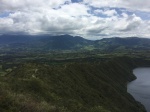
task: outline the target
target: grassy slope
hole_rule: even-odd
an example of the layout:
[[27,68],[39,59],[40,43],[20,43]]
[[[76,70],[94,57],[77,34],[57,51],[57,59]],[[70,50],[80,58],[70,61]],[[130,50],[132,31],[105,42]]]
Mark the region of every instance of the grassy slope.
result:
[[[4,77],[0,77],[0,111],[3,112],[20,112],[18,111],[25,112],[145,112],[142,106],[133,99],[131,95],[126,92],[126,83],[136,78],[132,75],[132,70],[135,66],[135,62],[127,58],[120,58],[118,59],[114,59],[110,61],[102,63],[92,64],[88,63],[84,64],[79,64],[75,63],[69,64],[65,64],[61,66],[51,66],[35,64],[25,64],[21,66]],[[140,65],[141,63],[137,63]]]

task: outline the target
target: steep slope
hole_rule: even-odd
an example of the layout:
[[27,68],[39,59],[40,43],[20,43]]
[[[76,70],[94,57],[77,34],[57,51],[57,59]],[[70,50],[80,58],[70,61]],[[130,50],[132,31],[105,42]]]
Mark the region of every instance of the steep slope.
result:
[[58,66],[53,66],[43,65],[37,64],[27,63],[19,67],[10,73],[3,77],[0,77],[0,100],[1,100],[0,104],[0,108],[1,112],[11,111],[16,112],[20,111],[23,112],[84,112],[145,112],[144,108],[139,103],[134,100],[132,96],[127,93],[126,87],[126,83],[136,78],[132,75],[132,70],[136,65],[140,65],[142,61],[138,60],[137,62],[128,58],[125,57],[113,59],[109,61],[101,63],[90,63],[80,64],[78,63],[66,64]]
[[76,36],[76,37],[71,36],[67,35],[63,35],[61,36],[52,36],[48,38],[42,39],[40,40],[44,43],[46,43],[44,47],[45,49],[52,50],[78,50],[84,47],[84,46],[88,46],[93,43],[92,42],[92,41],[84,39],[84,38]]

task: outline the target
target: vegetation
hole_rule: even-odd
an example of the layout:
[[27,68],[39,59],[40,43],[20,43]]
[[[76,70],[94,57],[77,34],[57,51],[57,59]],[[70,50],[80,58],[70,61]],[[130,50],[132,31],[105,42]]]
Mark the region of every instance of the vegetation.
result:
[[136,78],[132,73],[132,69],[139,66],[149,66],[150,64],[149,39],[131,38],[126,39],[116,38],[108,39],[104,39],[97,41],[92,41],[84,39],[80,37],[62,36],[55,37],[43,36],[16,36],[4,35],[0,37],[0,99],[0,111],[3,112],[73,112],[145,112],[144,107],[140,103],[136,102],[132,96],[127,92],[126,84]]
[[[13,71],[2,77],[0,77],[0,85],[1,89],[0,90],[1,94],[0,99],[1,99],[0,110],[4,111],[17,112],[19,111],[24,112],[42,112],[40,111],[49,112],[93,112],[145,112],[144,108],[132,98],[132,96],[127,93],[126,89],[126,85],[128,81],[135,79],[132,73],[132,69],[135,67],[135,61],[134,61],[129,58],[124,57],[122,58],[116,58],[109,61],[98,63],[83,63],[81,64],[77,63],[73,63],[54,66],[44,65],[33,63],[27,63],[13,70]],[[143,61],[137,61],[138,65],[143,64]]]
[[67,50],[72,52],[73,51],[91,51],[93,50],[107,52],[119,52],[123,51],[129,52],[134,51],[138,51],[149,50],[150,47],[149,42],[150,44],[150,39],[144,38],[133,37],[123,38],[116,37],[112,38],[106,38],[99,40],[87,40],[81,37],[75,36],[77,37],[69,36],[70,35],[54,36],[42,35],[38,36],[22,35],[3,35],[1,36],[0,37],[0,50],[4,52],[9,51],[10,51],[10,49],[14,50],[10,52],[13,52],[20,51],[20,50],[24,52],[34,51],[35,52],[47,52]]

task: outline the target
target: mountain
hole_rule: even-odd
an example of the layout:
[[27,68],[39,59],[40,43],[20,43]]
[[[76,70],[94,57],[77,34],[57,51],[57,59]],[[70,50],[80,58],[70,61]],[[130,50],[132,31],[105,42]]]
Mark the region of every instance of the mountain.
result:
[[150,48],[150,39],[146,38],[131,37],[123,38],[116,37],[112,38],[106,38],[99,40],[95,41],[94,46],[95,44],[95,48],[103,50],[115,51],[128,50],[149,50]]
[[84,39],[84,38],[76,36],[74,37],[67,35],[63,35],[61,36],[53,36],[48,38],[42,39],[40,40],[45,43],[46,43],[44,47],[51,50],[76,50],[80,49],[84,46],[88,46],[93,43],[92,42],[92,41]]
[[[6,45],[11,48],[24,47],[36,49],[49,50],[76,50],[80,49],[84,46],[89,46],[92,42],[92,41],[84,39],[84,38],[76,36],[76,37],[71,36],[67,35],[57,36],[53,36],[41,35],[37,36],[33,35],[4,35],[0,36],[0,44],[1,46]],[[22,46],[19,46],[20,45]]]
[[132,69],[138,66],[145,65],[143,60],[135,60],[125,57],[121,58],[115,58],[105,62],[99,63],[75,63],[65,64],[57,66],[51,66],[43,64],[33,63],[26,63],[20,66],[4,76],[0,78],[0,108],[1,112],[35,112],[145,112],[144,107],[140,103],[136,102],[132,96],[129,93],[128,95],[126,86],[127,82],[131,81],[135,79],[135,77],[132,73]]
[[106,38],[99,40],[94,40],[96,41],[91,40],[87,40],[81,37],[77,36],[74,37],[69,35],[55,36],[42,35],[38,36],[24,35],[4,35],[0,36],[0,46],[4,48],[6,47],[10,49],[17,49],[19,48],[25,50],[29,50],[29,49],[34,51],[39,50],[45,51],[54,50],[73,50],[71,51],[78,50],[97,50],[113,52],[118,51],[124,51],[149,50],[150,48],[150,39],[144,38],[133,37],[121,38],[117,37],[113,38]]

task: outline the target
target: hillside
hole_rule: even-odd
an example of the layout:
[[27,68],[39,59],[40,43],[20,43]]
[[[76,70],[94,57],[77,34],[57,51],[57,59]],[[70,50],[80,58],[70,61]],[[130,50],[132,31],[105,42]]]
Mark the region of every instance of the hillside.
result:
[[39,35],[40,36],[32,35],[3,35],[1,36],[0,37],[0,46],[4,48],[13,49],[15,50],[16,49],[31,50],[35,51],[38,50],[69,50],[78,50],[82,48],[84,46],[89,46],[92,42],[92,41],[84,39],[84,38],[76,36],[76,37],[71,36],[67,35],[57,36]]
[[150,50],[150,39],[145,38],[131,37],[123,38],[116,37],[112,38],[103,38],[105,39],[95,41],[95,48],[103,50],[112,51],[123,51],[121,50],[125,51],[128,50],[133,51],[146,50]]
[[127,90],[126,86],[127,82],[134,80],[135,78],[132,73],[132,69],[135,67],[140,66],[145,64],[145,61],[137,59],[137,60],[125,57],[120,58],[115,58],[108,61],[103,62],[99,63],[100,62],[94,63],[81,63],[83,64],[75,63],[67,63],[62,65],[52,66],[42,64],[34,63],[27,63],[22,65],[15,69],[11,72],[4,76],[0,76],[0,108],[1,112],[20,112],[18,111],[25,112],[145,112],[144,108],[142,107],[140,103],[136,102],[131,95],[127,93]]
[[117,37],[113,38],[106,38],[99,40],[94,40],[96,41],[91,40],[87,40],[81,37],[75,36],[77,37],[69,36],[70,35],[54,36],[42,35],[38,36],[24,35],[3,35],[1,36],[0,37],[0,50],[6,49],[9,50],[16,50],[20,49],[26,51],[45,51],[62,50],[81,51],[83,51],[88,50],[86,51],[96,50],[112,52],[119,51],[130,51],[149,50],[150,48],[150,39],[144,38],[133,37],[121,38]]

